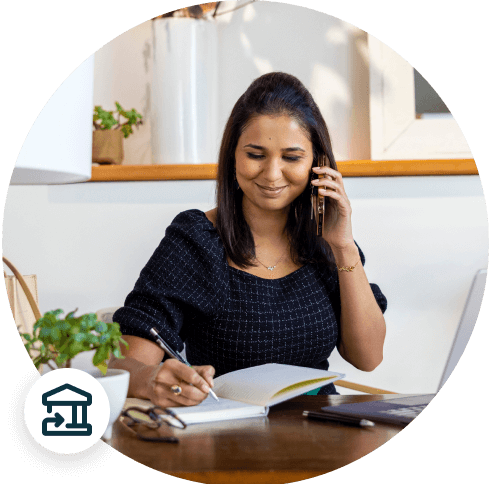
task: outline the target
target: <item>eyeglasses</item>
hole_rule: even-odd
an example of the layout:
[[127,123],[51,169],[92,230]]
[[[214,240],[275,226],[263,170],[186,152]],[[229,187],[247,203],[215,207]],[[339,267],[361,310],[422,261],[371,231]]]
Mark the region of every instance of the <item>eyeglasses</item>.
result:
[[156,406],[150,409],[143,409],[136,407],[131,407],[122,412],[121,416],[129,419],[124,424],[130,428],[136,434],[138,438],[144,441],[156,442],[177,443],[179,442],[178,438],[173,436],[142,435],[138,430],[138,424],[156,432],[163,424],[182,429],[186,429],[186,424],[174,413],[170,410]]

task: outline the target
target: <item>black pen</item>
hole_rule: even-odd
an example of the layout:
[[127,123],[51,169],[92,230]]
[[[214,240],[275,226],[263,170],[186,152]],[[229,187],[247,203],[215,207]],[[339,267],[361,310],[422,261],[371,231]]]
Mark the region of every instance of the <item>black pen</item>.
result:
[[303,411],[303,415],[309,419],[313,419],[329,421],[363,427],[371,427],[375,426],[375,423],[369,420],[351,417],[335,414],[331,414],[323,412],[319,412]]
[[[163,350],[171,357],[181,362],[190,367],[192,366],[183,356],[179,354],[179,352],[173,350],[161,336],[160,336],[155,328],[151,328],[150,332],[156,339],[156,341]],[[219,400],[215,393],[210,388],[209,393],[215,400],[219,402]]]

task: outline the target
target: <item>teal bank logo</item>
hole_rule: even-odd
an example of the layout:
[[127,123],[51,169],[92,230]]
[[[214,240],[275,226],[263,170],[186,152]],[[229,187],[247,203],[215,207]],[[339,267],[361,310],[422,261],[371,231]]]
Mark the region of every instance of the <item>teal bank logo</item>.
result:
[[[42,396],[42,404],[46,406],[48,413],[52,413],[53,406],[67,406],[71,407],[71,422],[66,422],[64,417],[57,411],[53,417],[46,417],[42,423],[42,434],[45,436],[90,436],[92,433],[92,425],[87,422],[87,409],[92,403],[92,395],[89,393],[70,384],[65,384],[45,393]],[[67,429],[59,429],[63,423]],[[81,409],[81,414],[78,414],[78,409]],[[55,429],[51,429],[53,425]]]
[[32,387],[27,396],[24,409],[24,414],[26,425],[34,439],[42,446],[57,453],[75,453],[80,452],[94,445],[104,433],[109,421],[110,407],[107,395],[101,384],[88,373],[78,370],[69,368],[52,371],[43,375]]

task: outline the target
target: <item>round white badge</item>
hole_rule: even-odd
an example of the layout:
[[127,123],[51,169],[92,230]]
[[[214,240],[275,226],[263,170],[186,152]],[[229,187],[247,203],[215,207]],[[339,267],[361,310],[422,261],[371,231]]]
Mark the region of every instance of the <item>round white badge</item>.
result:
[[40,377],[30,390],[26,399],[24,410],[24,418],[29,431],[37,442],[44,447],[54,452],[68,454],[81,452],[93,446],[101,437],[108,426],[110,410],[109,400],[105,391],[100,383],[88,373],[75,369],[67,368],[54,370]]

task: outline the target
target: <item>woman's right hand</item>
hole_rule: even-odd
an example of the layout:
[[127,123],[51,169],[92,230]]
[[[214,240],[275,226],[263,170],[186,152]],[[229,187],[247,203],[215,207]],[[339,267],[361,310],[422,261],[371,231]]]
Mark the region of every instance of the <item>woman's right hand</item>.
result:
[[[168,359],[161,364],[152,367],[147,385],[148,389],[147,394],[151,402],[157,406],[164,407],[192,406],[200,403],[208,396],[209,388],[213,388],[213,378],[216,370],[211,366],[196,366],[190,367],[182,363],[175,359]],[[182,391],[178,396],[170,388],[175,385],[180,387]]]

